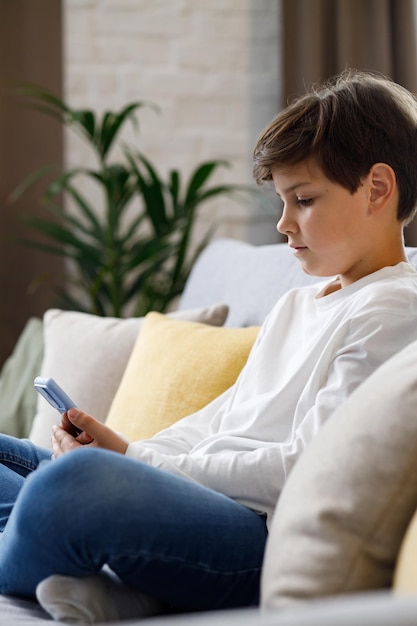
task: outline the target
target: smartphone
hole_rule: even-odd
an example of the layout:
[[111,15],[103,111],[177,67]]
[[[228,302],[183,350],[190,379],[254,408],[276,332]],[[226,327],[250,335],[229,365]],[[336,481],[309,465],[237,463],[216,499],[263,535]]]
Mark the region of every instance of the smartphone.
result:
[[[62,414],[73,407],[78,407],[75,403],[63,390],[53,378],[36,377],[34,381],[34,387],[50,404],[50,405],[56,409]],[[70,434],[76,437],[81,434],[81,430],[73,426]]]
[[45,378],[37,376],[34,381],[34,387],[50,404],[62,414],[71,408],[77,406],[56,382],[53,378]]

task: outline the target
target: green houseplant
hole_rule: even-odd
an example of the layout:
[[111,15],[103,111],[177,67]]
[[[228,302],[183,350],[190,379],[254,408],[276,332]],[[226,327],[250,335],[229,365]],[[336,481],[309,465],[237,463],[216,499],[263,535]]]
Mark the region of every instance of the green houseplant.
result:
[[[40,179],[50,179],[42,198],[51,213],[51,218],[27,217],[28,225],[42,236],[41,240],[30,238],[24,242],[53,255],[62,255],[72,262],[64,286],[59,289],[59,306],[105,316],[143,315],[150,310],[165,312],[173,299],[181,293],[195,259],[212,235],[212,228],[197,242],[194,253],[190,253],[190,244],[197,213],[202,203],[213,197],[242,191],[243,187],[235,185],[209,185],[210,179],[217,168],[229,165],[224,160],[200,163],[185,182],[177,169],[171,170],[164,181],[154,164],[139,150],[121,145],[122,159],[111,162],[109,156],[123,126],[129,121],[137,124],[137,112],[142,107],[152,105],[141,102],[130,103],[118,112],[106,111],[100,119],[93,111],[74,109],[45,89],[32,86],[21,90],[29,105],[57,119],[60,123],[77,131],[87,142],[95,156],[97,167],[77,167],[57,172],[55,167],[45,167],[33,173],[14,192],[15,198]],[[93,183],[100,191],[102,206],[99,212],[79,186],[83,178]],[[70,198],[73,207],[70,212],[62,205],[65,197]]]

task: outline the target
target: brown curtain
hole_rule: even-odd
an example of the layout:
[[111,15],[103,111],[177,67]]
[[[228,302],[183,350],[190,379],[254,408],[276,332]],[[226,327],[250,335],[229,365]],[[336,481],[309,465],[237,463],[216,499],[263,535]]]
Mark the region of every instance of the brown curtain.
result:
[[0,366],[11,353],[18,337],[30,316],[41,316],[54,302],[51,288],[43,287],[33,290],[33,285],[52,275],[60,277],[62,273],[62,262],[22,245],[20,241],[27,234],[21,218],[23,214],[43,215],[45,210],[39,202],[40,189],[27,194],[18,202],[11,204],[8,199],[12,191],[29,173],[46,164],[62,163],[63,140],[60,126],[37,112],[26,109],[13,96],[12,86],[24,82],[38,83],[60,94],[62,90],[62,13],[60,0],[0,0],[0,339]]
[[[294,96],[302,94],[312,83],[333,76],[348,67],[381,72],[417,94],[417,46],[414,7],[414,0],[282,0],[283,68],[283,105]],[[410,245],[417,245],[417,218],[406,230],[406,242]]]

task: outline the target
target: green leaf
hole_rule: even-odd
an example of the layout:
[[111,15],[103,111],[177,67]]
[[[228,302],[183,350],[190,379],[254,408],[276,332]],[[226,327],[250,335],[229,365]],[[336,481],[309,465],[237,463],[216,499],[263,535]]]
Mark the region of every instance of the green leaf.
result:
[[96,261],[100,260],[100,254],[96,247],[89,244],[75,235],[66,228],[55,222],[46,219],[35,217],[30,217],[25,220],[30,226],[36,230],[46,238],[53,241],[61,246],[59,249],[62,250],[62,246],[66,246],[65,254],[70,255],[74,258],[75,251],[81,252],[86,259],[93,259]]
[[168,189],[170,193],[172,201],[173,212],[174,216],[177,216],[179,212],[179,198],[181,181],[180,174],[177,170],[172,170],[169,175]]
[[[141,154],[137,152],[136,160],[130,152],[125,152],[126,155],[136,178],[137,189],[143,200],[144,210],[152,225],[155,235],[160,236],[166,231],[167,221],[167,211],[164,192],[165,192],[165,185],[150,162]],[[141,164],[145,171],[143,172],[140,168]]]
[[[103,230],[99,221],[92,207],[90,207],[88,202],[81,194],[73,185],[68,184],[66,187],[66,191],[72,198],[86,219],[90,224],[94,230],[95,233],[98,238],[103,234]],[[67,215],[65,212],[65,216]]]
[[220,186],[214,187],[200,193],[195,196],[192,202],[190,200],[190,205],[194,206],[214,197],[220,195],[224,195],[228,194],[231,195],[235,194],[238,190],[237,186],[231,185],[222,185]]
[[127,120],[131,120],[135,127],[137,124],[137,120],[135,113],[138,109],[146,106],[157,110],[157,108],[153,104],[138,101],[126,105],[119,113],[115,113],[108,111],[104,113],[100,129],[97,129],[97,135],[94,142],[102,160],[104,160],[122,126]]
[[211,175],[213,174],[214,170],[220,166],[229,166],[228,162],[224,161],[214,161],[212,162],[208,162],[201,165],[195,170],[191,177],[187,190],[184,204],[187,205],[194,203],[196,194],[200,189],[206,182]]
[[20,198],[28,189],[48,175],[54,171],[58,169],[56,165],[50,165],[38,169],[25,178],[17,187],[13,190],[8,199],[9,202],[13,202]]
[[54,117],[58,116],[61,120],[65,119],[65,114],[69,113],[70,109],[63,100],[48,90],[38,85],[31,83],[24,83],[15,89],[15,93],[23,99],[31,108],[42,107],[42,109],[45,113]]
[[96,128],[96,123],[95,116],[93,112],[89,110],[72,110],[69,119],[69,123],[78,126],[88,139],[94,141]]

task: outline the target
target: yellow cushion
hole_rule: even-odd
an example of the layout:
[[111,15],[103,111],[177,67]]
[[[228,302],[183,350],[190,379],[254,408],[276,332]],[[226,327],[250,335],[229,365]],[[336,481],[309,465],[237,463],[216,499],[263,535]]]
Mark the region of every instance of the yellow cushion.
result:
[[259,327],[239,328],[216,328],[200,323],[172,319],[158,313],[150,313],[146,317],[140,334],[137,339],[120,384],[110,408],[106,422],[110,427],[123,434],[131,441],[148,438],[182,418],[203,407],[233,384],[245,363],[258,332]]
[[415,594],[417,591],[417,511],[413,517],[409,525],[401,546],[394,574],[393,588],[396,593],[403,594]]

